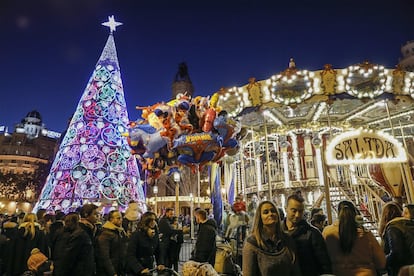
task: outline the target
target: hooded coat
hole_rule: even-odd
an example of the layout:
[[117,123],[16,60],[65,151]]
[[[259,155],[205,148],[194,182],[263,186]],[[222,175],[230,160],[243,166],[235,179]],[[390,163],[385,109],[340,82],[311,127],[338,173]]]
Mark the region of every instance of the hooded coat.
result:
[[97,238],[97,250],[96,254],[97,258],[97,275],[107,275],[112,276],[116,274],[119,275],[123,275],[125,270],[125,261],[127,240],[126,233],[122,227],[119,227],[108,221],[103,225],[101,234]]
[[198,262],[209,262],[213,267],[215,263],[216,245],[217,223],[212,219],[208,219],[205,223],[200,223],[195,246],[191,259]]
[[157,233],[152,237],[148,236],[145,229],[139,229],[134,232],[130,238],[127,249],[126,263],[126,273],[132,273],[137,276],[143,269],[147,268],[152,269],[153,267],[154,261],[159,259],[159,237]]

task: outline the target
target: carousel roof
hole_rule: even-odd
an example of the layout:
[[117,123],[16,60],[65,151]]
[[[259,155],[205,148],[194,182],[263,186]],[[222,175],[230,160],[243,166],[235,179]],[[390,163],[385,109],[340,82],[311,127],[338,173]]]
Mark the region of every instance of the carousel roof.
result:
[[243,127],[259,130],[263,127],[265,118],[267,125],[272,127],[270,132],[279,132],[292,131],[296,133],[311,132],[322,132],[334,129],[341,130],[351,128],[365,128],[379,130],[392,133],[397,137],[414,135],[414,125],[411,118],[414,118],[414,73],[405,71],[398,66],[394,69],[387,69],[383,66],[366,62],[341,69],[333,69],[331,65],[325,65],[323,70],[315,71],[299,70],[292,59],[288,69],[267,79],[258,81],[254,78],[249,78],[249,83],[244,86],[218,90],[218,105],[228,112],[232,117],[238,117]]

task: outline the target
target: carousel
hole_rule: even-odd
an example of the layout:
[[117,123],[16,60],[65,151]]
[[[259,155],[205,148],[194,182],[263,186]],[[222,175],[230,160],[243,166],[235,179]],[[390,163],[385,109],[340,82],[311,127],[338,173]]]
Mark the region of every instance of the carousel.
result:
[[[396,200],[402,203],[413,202],[414,192],[412,174],[414,125],[410,122],[414,112],[414,73],[405,71],[398,67],[391,69],[367,61],[341,69],[335,69],[327,63],[321,71],[308,71],[297,68],[292,58],[287,69],[265,80],[257,81],[254,77],[244,86],[221,90],[208,97],[190,97],[182,93],[169,102],[162,102],[146,107],[136,107],[142,110],[142,118],[132,123],[127,134],[129,143],[145,174],[145,183],[160,183],[163,176],[175,186],[175,209],[189,195],[203,196],[201,190],[208,190],[204,197],[210,197],[215,217],[220,217],[224,201],[232,205],[237,196],[247,201],[247,213],[253,215],[255,199],[272,199],[282,208],[289,194],[300,191],[306,200],[307,207],[323,207],[330,223],[336,217],[336,204],[345,199],[352,201],[360,210],[367,228],[376,231],[382,207],[388,200]],[[177,171],[181,174],[180,181],[172,180]],[[166,203],[174,203],[172,196]],[[157,206],[157,194],[155,193],[154,201]],[[202,186],[201,179],[207,180]]]
[[292,192],[300,190],[309,207],[324,207],[330,223],[335,217],[336,205],[343,199],[351,200],[359,207],[367,227],[376,231],[383,203],[390,200],[397,200],[402,203],[413,202],[414,197],[412,173],[414,126],[411,119],[414,114],[414,73],[405,71],[400,68],[388,69],[368,61],[340,69],[335,69],[329,64],[325,65],[323,70],[309,71],[297,68],[292,58],[287,69],[264,80],[258,81],[251,77],[246,85],[218,91],[218,105],[228,112],[231,117],[241,123],[243,136],[240,142],[240,151],[235,156],[227,156],[222,159],[235,171],[235,188],[237,192],[245,195],[248,200],[254,197],[272,199],[284,207],[286,197]]

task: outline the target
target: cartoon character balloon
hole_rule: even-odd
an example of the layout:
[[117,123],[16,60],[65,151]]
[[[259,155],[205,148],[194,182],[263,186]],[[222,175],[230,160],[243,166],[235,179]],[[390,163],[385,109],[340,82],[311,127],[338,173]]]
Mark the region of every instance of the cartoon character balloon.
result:
[[167,170],[171,166],[177,166],[178,163],[193,168],[197,166],[200,168],[208,162],[216,162],[225,155],[235,154],[238,150],[238,143],[240,128],[239,123],[228,117],[227,111],[222,111],[221,107],[217,106],[218,94],[216,93],[211,98],[199,96],[193,99],[185,95],[181,94],[167,103],[162,102],[146,107],[136,107],[142,110],[142,120],[132,123],[127,134],[129,143],[135,154],[139,155],[139,160],[143,165],[143,169],[149,171],[153,177],[157,177],[161,170]]

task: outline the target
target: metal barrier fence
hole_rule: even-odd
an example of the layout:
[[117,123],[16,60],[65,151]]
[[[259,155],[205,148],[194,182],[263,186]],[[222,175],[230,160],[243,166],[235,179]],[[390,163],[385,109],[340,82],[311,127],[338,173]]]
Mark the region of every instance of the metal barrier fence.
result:
[[179,259],[179,264],[182,265],[182,264],[190,259],[192,250],[194,249],[195,243],[195,239],[191,239],[189,235],[184,235],[184,241],[181,247]]

